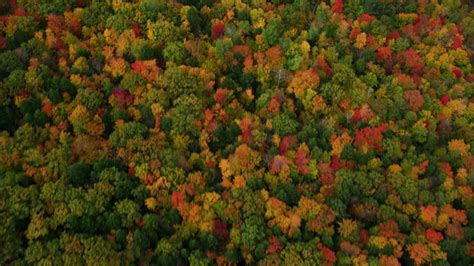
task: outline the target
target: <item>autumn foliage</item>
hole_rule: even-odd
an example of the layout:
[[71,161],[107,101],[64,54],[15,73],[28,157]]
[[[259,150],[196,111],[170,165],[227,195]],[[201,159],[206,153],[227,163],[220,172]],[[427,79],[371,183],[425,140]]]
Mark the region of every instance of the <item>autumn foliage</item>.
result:
[[0,13],[0,265],[434,265],[470,265],[474,260],[474,71],[474,14],[472,1],[386,0],[267,1],[151,0],[1,0]]

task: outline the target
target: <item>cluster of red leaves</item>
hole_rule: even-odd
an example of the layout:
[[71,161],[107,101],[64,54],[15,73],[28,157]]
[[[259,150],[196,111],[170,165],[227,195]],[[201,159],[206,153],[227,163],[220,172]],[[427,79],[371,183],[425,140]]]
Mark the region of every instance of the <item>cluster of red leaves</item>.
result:
[[299,173],[304,175],[308,173],[309,170],[308,165],[308,164],[310,160],[309,149],[307,145],[306,144],[302,144],[295,154],[295,163],[298,169]]
[[228,231],[226,223],[219,219],[215,219],[213,222],[213,233],[216,238],[224,242],[228,240],[229,236],[229,231]]
[[211,38],[215,40],[223,36],[225,25],[221,23],[212,27],[211,34]]
[[397,55],[398,61],[403,62],[406,67],[409,68],[410,72],[415,75],[420,75],[423,73],[425,65],[424,64],[423,60],[416,50],[410,48],[405,51],[401,52]]
[[434,243],[438,243],[440,241],[444,239],[442,233],[438,232],[431,228],[430,228],[426,230],[425,235],[427,240]]
[[132,66],[131,67],[132,71],[141,75],[149,81],[152,81],[156,76],[159,71],[159,69],[157,66],[156,61],[154,58],[153,60],[141,61],[136,61],[130,65]]
[[286,154],[288,150],[289,150],[296,146],[297,140],[295,136],[294,135],[291,135],[283,137],[279,144],[279,150],[282,155]]
[[112,90],[112,96],[117,102],[117,107],[121,107],[122,108],[133,103],[134,99],[133,95],[131,95],[129,91],[121,88],[116,88]]
[[335,1],[331,8],[331,11],[337,13],[341,13],[343,9],[344,5],[343,0],[335,0]]
[[404,99],[406,100],[408,104],[410,109],[415,112],[416,112],[422,107],[424,103],[424,99],[422,94],[421,94],[419,90],[407,90],[409,91],[405,91],[403,95]]
[[357,148],[361,149],[365,149],[369,148],[378,151],[380,151],[382,148],[383,133],[387,131],[388,127],[387,124],[382,124],[377,127],[368,127],[361,129],[357,129],[354,138],[354,144]]
[[337,258],[335,252],[322,244],[323,243],[319,243],[315,246],[321,251],[323,255],[323,259],[324,259],[326,264],[329,265],[330,265],[334,264],[337,260]]
[[266,250],[266,254],[273,254],[278,252],[282,250],[283,248],[283,246],[279,240],[278,237],[274,236],[272,236],[269,240],[269,245]]

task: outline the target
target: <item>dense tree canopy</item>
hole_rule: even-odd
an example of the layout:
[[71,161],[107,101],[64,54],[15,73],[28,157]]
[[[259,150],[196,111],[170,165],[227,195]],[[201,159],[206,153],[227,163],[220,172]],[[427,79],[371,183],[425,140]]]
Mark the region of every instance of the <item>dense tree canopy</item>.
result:
[[474,6],[470,0],[429,1],[425,0],[322,0],[315,1],[211,0],[6,0],[0,2],[0,223],[0,265],[413,265],[468,265],[474,261]]

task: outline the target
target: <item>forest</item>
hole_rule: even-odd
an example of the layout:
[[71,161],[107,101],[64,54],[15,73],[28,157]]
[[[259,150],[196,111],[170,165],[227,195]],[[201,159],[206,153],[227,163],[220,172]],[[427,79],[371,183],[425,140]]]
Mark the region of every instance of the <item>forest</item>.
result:
[[288,265],[293,266],[342,265],[395,266],[400,265],[465,266],[474,263],[474,1],[468,0],[43,0],[1,0],[0,5],[0,265]]

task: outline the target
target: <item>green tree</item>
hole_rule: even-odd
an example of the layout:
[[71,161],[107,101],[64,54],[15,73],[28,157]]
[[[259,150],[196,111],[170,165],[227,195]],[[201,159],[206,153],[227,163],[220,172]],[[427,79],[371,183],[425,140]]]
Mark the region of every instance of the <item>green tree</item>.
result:
[[297,121],[289,115],[291,114],[286,113],[282,113],[275,116],[272,120],[272,127],[273,131],[281,136],[291,135],[296,133],[299,125],[298,121]]
[[167,44],[163,51],[163,56],[167,61],[171,61],[178,65],[180,65],[184,63],[186,59],[190,56],[188,52],[184,46],[181,42],[174,42]]
[[81,14],[81,21],[83,25],[90,27],[94,26],[98,26],[101,24],[105,24],[106,21],[109,16],[111,16],[113,11],[111,7],[107,4],[101,1],[99,1],[93,0],[91,4],[85,7],[83,12]]
[[130,47],[130,51],[133,56],[136,60],[150,60],[154,58],[155,52],[148,41],[143,39],[137,39],[132,41]]
[[283,32],[284,28],[283,24],[282,24],[281,20],[280,20],[276,18],[273,18],[268,21],[267,25],[262,32],[263,35],[268,44],[271,46],[275,45],[278,41]]
[[200,82],[199,82],[197,77],[188,74],[184,67],[173,66],[166,69],[161,81],[161,84],[171,99],[176,99],[181,96],[189,95],[191,94],[200,95],[202,88],[199,87]]
[[172,132],[175,132],[179,134],[188,134],[192,136],[197,136],[199,133],[196,127],[196,119],[202,118],[203,114],[204,108],[201,100],[193,95],[188,96],[182,96],[175,101],[175,107],[171,109],[169,113],[172,124]]
[[[11,50],[7,50],[7,51],[0,53],[0,78],[4,78],[8,76],[12,71],[20,69],[24,66],[17,56],[15,52]],[[16,72],[19,73],[21,72]]]
[[264,240],[265,236],[265,224],[264,219],[260,216],[252,215],[244,221],[240,229],[241,235],[241,240],[244,248],[248,250],[254,250],[258,243]]
[[223,61],[225,61],[227,52],[228,52],[232,49],[233,45],[233,44],[232,40],[226,38],[224,39],[219,39],[215,41],[216,50],[216,54],[217,58]]
[[173,22],[169,21],[166,17],[161,16],[157,20],[153,22],[149,20],[147,23],[147,36],[155,45],[159,47],[163,47],[167,44],[181,39],[181,32],[180,28],[176,27]]
[[148,131],[146,126],[140,123],[136,122],[127,122],[120,128],[118,128],[113,132],[110,135],[109,139],[111,143],[114,147],[125,147],[127,143],[128,140],[134,138],[142,138],[146,135],[147,131]]
[[66,180],[67,181],[74,185],[83,185],[89,182],[90,182],[91,178],[90,174],[92,169],[91,166],[85,163],[81,162],[77,162],[77,163],[70,165],[65,172],[64,176]]
[[120,215],[121,219],[122,226],[129,228],[133,226],[138,220],[141,216],[139,206],[133,201],[128,199],[124,199],[115,203],[114,208],[117,212]]
[[18,0],[17,2],[18,6],[23,7],[29,12],[33,13],[38,11],[43,17],[52,13],[55,14],[63,14],[67,10],[71,9],[75,4],[75,0],[55,0],[51,1],[43,0],[34,1],[30,0]]

